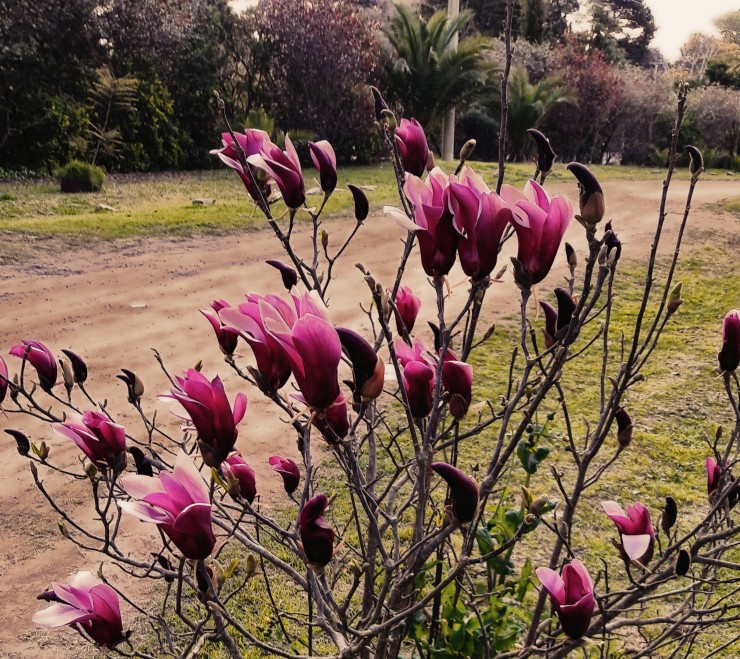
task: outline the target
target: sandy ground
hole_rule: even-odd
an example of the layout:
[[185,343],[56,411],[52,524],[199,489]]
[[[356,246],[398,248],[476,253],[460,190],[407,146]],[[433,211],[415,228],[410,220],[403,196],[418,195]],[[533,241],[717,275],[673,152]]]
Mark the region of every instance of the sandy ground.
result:
[[[134,433],[141,433],[141,426],[126,407],[124,385],[113,376],[123,367],[138,371],[147,387],[146,410],[157,408],[172,429],[177,427],[166,406],[154,396],[166,390],[167,382],[152,356],[151,348],[158,348],[173,374],[203,358],[207,375],[222,374],[231,400],[240,389],[249,395],[249,406],[237,445],[257,472],[259,490],[268,504],[281,502],[281,480],[270,471],[265,459],[276,452],[297,457],[294,437],[256,390],[252,391],[224,365],[210,327],[197,311],[219,297],[238,303],[246,291],[265,292],[282,290],[276,271],[264,264],[264,259],[280,257],[279,244],[268,230],[250,234],[180,240],[146,239],[68,249],[52,240],[21,244],[13,237],[2,237],[3,243],[24,254],[22,265],[0,265],[0,350],[4,353],[22,338],[39,339],[55,350],[71,348],[85,357],[91,370],[90,389],[97,400],[109,399],[111,411]],[[95,555],[86,556],[58,534],[55,517],[35,489],[26,461],[17,454],[13,441],[3,433],[0,454],[0,657],[49,656],[78,656],[77,644],[71,632],[50,633],[33,627],[30,615],[42,605],[33,598],[53,580],[64,580],[77,569],[96,569],[99,561]],[[400,252],[402,232],[390,218],[375,213],[369,218],[339,265],[329,305],[335,322],[367,331],[367,319],[358,306],[368,300],[367,288],[354,264],[361,260],[385,286],[391,284]],[[607,217],[612,218],[628,258],[644,261],[651,244],[660,193],[659,182],[614,182],[606,185]],[[705,240],[718,221],[714,204],[721,199],[740,195],[740,180],[703,180],[694,195],[694,211],[687,235],[688,243]],[[0,420],[0,427],[24,429],[34,441],[47,440],[55,462],[75,466],[78,450],[39,422],[12,414]],[[47,472],[44,481],[61,502],[85,517],[85,488]],[[504,283],[494,285],[484,308],[484,324],[510,311],[517,295],[509,273]],[[422,296],[424,318],[432,318],[433,293],[414,254],[405,281]],[[674,184],[669,200],[668,237],[675,236],[689,183]],[[351,220],[333,220],[326,224],[333,246],[352,228]],[[573,221],[566,237],[583,257],[585,246],[584,230]],[[545,286],[557,287],[566,268],[562,254]],[[738,232],[740,221],[728,215],[721,220],[724,229]],[[135,536],[144,533],[140,524],[126,524],[123,535]],[[308,248],[308,235],[304,228],[295,239],[300,251]],[[575,199],[574,185],[553,186],[552,192],[567,192]],[[457,268],[449,277],[453,285],[465,279]],[[465,288],[460,286],[453,297],[461,304]],[[5,357],[12,370],[19,361]],[[516,247],[512,239],[505,256]],[[242,362],[250,357],[245,348]]]

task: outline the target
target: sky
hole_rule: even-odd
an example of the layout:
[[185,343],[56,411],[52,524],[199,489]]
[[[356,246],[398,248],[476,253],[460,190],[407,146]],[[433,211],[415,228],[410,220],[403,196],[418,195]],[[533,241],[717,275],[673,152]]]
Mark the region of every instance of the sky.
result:
[[[658,29],[654,38],[652,45],[660,50],[667,59],[674,60],[680,56],[680,47],[692,33],[699,32],[718,36],[712,21],[719,16],[733,10],[740,10],[740,0],[645,0],[653,13]],[[239,9],[254,3],[254,0],[233,0],[233,5]]]
[[740,0],[647,0],[647,4],[653,13],[658,30],[651,45],[657,48],[670,60],[675,60],[680,54],[680,47],[692,33],[699,32],[718,36],[712,21],[719,16],[733,10],[740,10]]

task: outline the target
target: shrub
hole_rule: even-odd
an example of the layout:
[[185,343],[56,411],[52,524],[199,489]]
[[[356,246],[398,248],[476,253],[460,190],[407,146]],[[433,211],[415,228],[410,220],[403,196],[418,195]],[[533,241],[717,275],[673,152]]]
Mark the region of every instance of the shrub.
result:
[[66,165],[55,170],[55,175],[61,179],[61,187],[63,192],[86,192],[99,191],[103,184],[105,179],[105,173],[103,169],[78,160],[73,160]]

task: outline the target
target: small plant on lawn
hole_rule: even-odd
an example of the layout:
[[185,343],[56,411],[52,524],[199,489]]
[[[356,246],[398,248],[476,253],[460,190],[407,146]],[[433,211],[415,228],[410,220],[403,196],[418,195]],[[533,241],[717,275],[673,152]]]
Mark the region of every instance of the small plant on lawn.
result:
[[[638,308],[630,328],[614,336],[622,246],[605,212],[614,203],[589,169],[578,163],[568,165],[578,184],[577,209],[565,195],[552,196],[543,186],[553,160],[548,141],[538,138],[537,175],[521,189],[505,183],[505,148],[500,151],[499,184],[493,189],[465,163],[475,144],[465,144],[453,175],[431,167],[426,137],[418,122],[395,118],[375,89],[377,129],[393,160],[399,206],[385,208],[400,224],[404,242],[395,276],[387,282],[358,262],[356,277],[369,329],[363,333],[335,324],[331,295],[337,263],[368,218],[369,202],[362,189],[350,185],[356,222],[345,237],[330,236],[320,217],[337,184],[336,157],[328,141],[308,143],[321,191],[309,198],[300,161],[288,135],[281,149],[261,130],[227,130],[217,156],[241,177],[247,193],[266,219],[284,255],[267,263],[275,269],[275,287],[229,302],[216,297],[204,314],[226,359],[251,397],[264,396],[297,440],[293,452],[268,458],[286,493],[282,505],[262,502],[251,455],[234,450],[240,430],[254,414],[243,391],[228,393],[212,366],[200,363],[180,374],[170,374],[159,354],[154,354],[171,385],[165,396],[184,418],[182,432],[171,433],[161,421],[138,374],[122,369],[122,391],[142,422],[134,427],[117,424],[110,401],[99,402],[89,387],[87,361],[68,349],[60,360],[43,342],[26,339],[11,348],[15,372],[0,358],[0,399],[8,415],[31,415],[46,429],[40,441],[8,428],[29,463],[32,480],[57,516],[60,532],[87,555],[105,558],[96,575],[86,570],[38,595],[47,604],[33,616],[40,626],[70,627],[111,657],[191,657],[215,650],[237,659],[246,649],[277,657],[545,657],[690,655],[701,633],[721,634],[738,622],[738,482],[740,311],[730,311],[724,319],[716,383],[727,395],[735,426],[706,440],[707,500],[699,510],[681,511],[670,495],[660,511],[625,493],[602,503],[602,555],[586,553],[576,541],[578,517],[587,496],[598,496],[604,475],[617,464],[639,471],[629,452],[640,419],[630,413],[630,397],[639,391],[645,369],[683,302],[675,276],[691,199],[703,168],[699,151],[691,148],[691,181],[672,259],[664,276],[655,268],[687,94],[682,85],[656,228]],[[518,331],[498,374],[485,381],[469,364],[476,353],[503,339],[480,325],[482,308],[507,268],[497,261],[502,246],[513,239],[519,246],[510,266],[519,291]],[[586,386],[599,393],[592,407],[574,406],[563,385],[577,362],[592,351],[601,359]],[[88,485],[91,509],[75,516],[44,482],[51,472]],[[158,601],[133,601],[111,563],[131,577],[160,583]],[[404,282],[405,271],[421,264],[437,301],[430,311]],[[48,429],[77,446],[84,457],[75,468],[55,463]],[[126,515],[157,529],[132,549]],[[310,224],[311,246],[305,254],[296,248],[294,229],[304,217]],[[583,226],[584,248],[561,243],[573,217]],[[552,292],[551,267],[564,255],[571,276]],[[447,276],[457,260],[466,276],[466,292],[454,294]],[[475,467],[463,458],[472,443],[487,456]],[[555,450],[560,455],[547,480],[539,479]],[[425,320],[433,327],[433,344],[419,338]],[[278,198],[288,207],[284,218],[272,214]],[[506,136],[505,102],[500,131]]]
[[105,179],[105,173],[103,169],[97,166],[82,161],[74,160],[64,166],[59,168],[55,171],[55,175],[61,179],[62,192],[88,192],[99,191],[103,184]]

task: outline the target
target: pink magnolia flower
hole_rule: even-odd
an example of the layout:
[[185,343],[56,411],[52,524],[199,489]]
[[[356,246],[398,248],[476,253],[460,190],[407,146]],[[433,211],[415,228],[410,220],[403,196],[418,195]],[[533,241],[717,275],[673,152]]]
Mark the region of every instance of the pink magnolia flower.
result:
[[292,459],[279,456],[270,456],[269,463],[275,472],[280,474],[283,479],[284,487],[287,494],[292,494],[297,488],[300,482],[300,471],[296,463]]
[[397,312],[396,317],[396,326],[399,335],[403,335],[403,326],[409,335],[412,331],[421,307],[421,300],[408,286],[403,286],[398,289],[395,300],[395,304]]
[[157,477],[134,475],[123,477],[120,483],[123,488],[135,501],[124,502],[120,504],[121,509],[145,522],[157,524],[187,559],[202,560],[210,555],[215,545],[215,539],[211,523],[212,510],[208,488],[191,458],[182,451],[177,455],[173,474],[162,470]]
[[23,340],[21,344],[11,347],[9,354],[23,359],[25,355],[27,360],[32,365],[37,373],[39,380],[39,384],[44,391],[50,391],[56,383],[57,375],[57,363],[53,354],[43,343],[33,340]]
[[98,646],[113,647],[125,638],[123,630],[118,595],[112,587],[99,581],[88,571],[82,571],[77,573],[70,584],[61,584],[53,583],[51,589],[39,595],[38,599],[53,602],[50,606],[35,613],[32,618],[33,622],[41,626],[55,628],[65,626],[78,625]]
[[404,367],[402,375],[404,388],[406,392],[411,412],[414,419],[424,419],[432,412],[435,381],[435,371],[433,367],[421,361],[411,361]]
[[239,333],[233,328],[223,325],[218,314],[222,309],[231,307],[229,303],[223,300],[214,300],[211,305],[212,311],[201,310],[202,315],[209,321],[213,328],[220,348],[223,353],[228,356],[233,354],[236,349]]
[[328,499],[323,493],[319,493],[305,503],[299,514],[299,526],[302,545],[309,563],[318,566],[326,566],[333,558],[335,532],[325,521],[323,516],[329,504]]
[[460,523],[467,523],[473,520],[478,507],[479,497],[479,489],[474,480],[455,467],[446,463],[437,462],[431,464],[431,468],[445,480],[449,486],[452,501],[451,512]]
[[450,182],[448,202],[449,209],[453,216],[453,225],[459,235],[458,242],[458,251],[463,272],[475,280],[481,280],[490,275],[496,265],[501,238],[508,223],[512,221],[512,211],[499,195],[488,187],[481,177],[468,167],[464,167],[458,181]]
[[522,268],[517,267],[517,282],[525,288],[538,283],[546,277],[552,266],[561,241],[573,215],[571,203],[563,194],[552,198],[536,181],[530,180],[525,186],[523,192],[510,185],[504,185],[501,192],[502,199],[512,208],[514,228],[519,242],[517,259]]
[[337,167],[336,156],[333,148],[328,141],[323,140],[316,143],[309,141],[308,145],[313,163],[319,171],[320,183],[322,191],[327,195],[331,194],[337,186]]
[[[707,457],[705,465],[707,474],[707,490],[710,503],[713,503],[715,497],[720,485],[723,469],[722,465],[717,462],[712,456]],[[732,488],[728,497],[728,505],[733,509],[740,499],[740,482],[729,471],[725,469],[725,485],[728,479],[732,484]]]
[[422,176],[425,171],[428,159],[429,151],[426,137],[423,129],[416,119],[410,119],[402,118],[395,132],[395,138],[400,154],[403,167],[405,171],[415,176]]
[[652,557],[654,546],[654,530],[652,525],[649,511],[643,504],[638,502],[627,507],[627,513],[616,503],[612,501],[603,501],[602,506],[607,515],[615,524],[620,534],[621,543],[614,543],[622,554],[632,561],[639,562],[644,565],[648,563]]
[[414,206],[414,221],[410,220],[405,213],[394,207],[384,206],[384,212],[393,216],[401,227],[416,233],[419,244],[422,266],[428,276],[444,276],[449,272],[455,262],[458,239],[458,234],[453,225],[453,218],[449,208],[449,177],[440,169],[435,167],[424,182],[416,176],[408,174],[404,188],[405,195]]
[[69,415],[65,421],[52,426],[56,433],[73,441],[95,465],[103,469],[110,468],[117,472],[122,472],[126,465],[126,434],[124,426],[112,422],[103,413],[92,411],[85,411],[82,416],[76,415]]
[[268,173],[274,180],[281,192],[283,200],[288,208],[294,210],[300,208],[305,202],[304,180],[299,159],[294,146],[287,133],[285,139],[285,151],[268,141],[263,143],[260,148],[260,153],[256,155],[250,155],[247,159],[249,163]]
[[454,352],[448,349],[442,369],[442,385],[445,391],[450,395],[449,404],[449,411],[455,419],[461,419],[466,415],[472,399],[473,369],[471,365],[460,360]]
[[595,607],[595,600],[592,581],[587,570],[579,560],[575,559],[563,567],[562,577],[553,570],[546,567],[541,567],[536,570],[537,577],[549,595],[551,603],[560,621],[564,633],[572,639],[579,639],[587,632]]
[[[270,188],[267,180],[267,176],[252,165],[248,165],[250,171],[245,171],[240,161],[238,152],[230,133],[222,133],[222,141],[223,147],[209,152],[217,155],[226,165],[237,171],[251,197],[257,201],[266,200],[270,194]],[[243,133],[235,133],[236,138],[244,153],[246,158],[259,154],[264,146],[270,143],[269,135],[264,131],[256,129],[248,129]],[[257,183],[256,188],[252,179]]]
[[736,370],[740,364],[740,310],[735,309],[728,312],[723,323],[723,332],[722,336],[723,344],[718,356],[720,370],[724,372],[732,372]]
[[240,496],[246,500],[251,504],[254,500],[257,494],[256,485],[256,477],[255,472],[246,462],[239,452],[232,452],[226,459],[222,465],[222,469],[231,473],[238,483]]
[[171,395],[164,396],[177,400],[183,407],[198,434],[198,443],[204,460],[208,466],[218,466],[233,450],[238,434],[237,426],[243,418],[247,408],[247,397],[242,393],[237,394],[232,411],[221,380],[218,375],[211,381],[194,369],[189,369],[183,377],[176,377],[178,388],[171,389]]
[[1,356],[0,359],[0,405],[5,398],[8,388],[8,371],[7,366],[5,362]]

